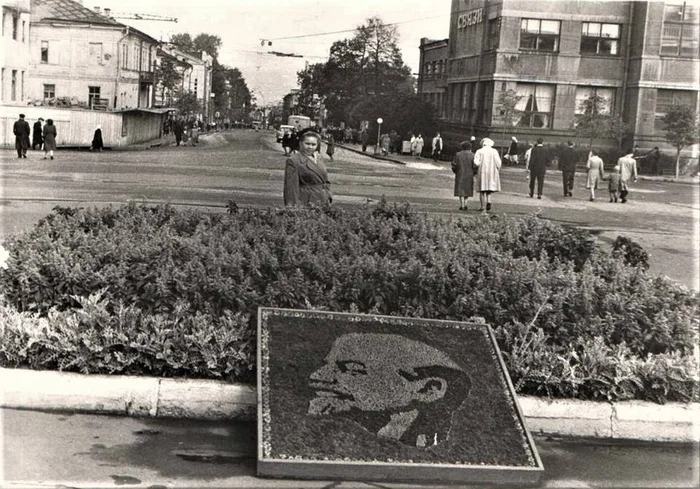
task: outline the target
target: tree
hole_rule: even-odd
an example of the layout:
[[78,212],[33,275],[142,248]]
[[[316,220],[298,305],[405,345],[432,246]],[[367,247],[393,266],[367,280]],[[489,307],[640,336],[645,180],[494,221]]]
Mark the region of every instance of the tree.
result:
[[173,44],[181,51],[192,54],[196,51],[195,48],[194,43],[189,33],[180,33],[171,35],[170,42]]
[[156,78],[161,89],[161,99],[163,100],[163,104],[167,106],[170,103],[166,103],[165,97],[166,91],[171,95],[179,87],[182,79],[182,76],[171,59],[167,58],[164,58],[156,70]]
[[181,114],[187,116],[201,112],[201,106],[199,102],[195,93],[191,92],[184,92],[180,94],[175,105],[179,110]]
[[437,120],[434,105],[422,99],[419,95],[413,94],[397,93],[399,94],[385,94],[369,96],[361,100],[354,106],[349,114],[349,120],[356,124],[365,119],[370,122],[369,134],[373,137],[377,132],[376,120],[379,116],[383,119],[382,132],[388,132],[392,130],[405,137],[413,133],[426,135],[435,133],[437,129]]
[[629,124],[625,122],[619,117],[609,116],[608,119],[608,127],[610,135],[616,142],[616,147],[621,152],[624,142],[631,137],[633,133],[632,128]]
[[[505,134],[506,128],[511,128],[514,124],[514,119],[517,113],[516,107],[522,96],[518,95],[516,91],[510,89],[500,93],[498,101],[501,107],[502,123],[502,138],[505,142]],[[503,146],[502,151],[505,151],[506,146]]]
[[398,34],[395,26],[387,26],[377,17],[372,17],[356,29],[353,38],[336,41],[331,47],[328,62],[313,64],[298,73],[298,80],[301,91],[300,96],[300,104],[304,113],[311,116],[320,99],[328,110],[329,120],[350,122],[351,113],[356,105],[369,97],[388,95],[409,94],[413,93],[413,81],[410,68],[404,64],[398,45]]
[[694,108],[686,105],[672,105],[668,110],[662,120],[665,125],[665,137],[677,150],[675,170],[675,178],[679,178],[680,168],[680,155],[683,148],[696,143],[700,141],[699,133],[700,129],[698,126],[697,115]]
[[592,148],[593,140],[607,137],[609,134],[609,115],[606,113],[607,99],[592,92],[589,96],[581,102],[580,107],[582,114],[578,115],[574,120],[575,130],[577,137],[588,140],[589,152]]

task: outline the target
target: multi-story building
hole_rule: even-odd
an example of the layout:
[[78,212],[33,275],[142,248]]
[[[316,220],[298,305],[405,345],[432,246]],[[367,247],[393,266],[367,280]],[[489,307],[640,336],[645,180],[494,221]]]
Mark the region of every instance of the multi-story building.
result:
[[30,16],[30,0],[0,0],[2,11],[0,62],[0,105],[26,105],[30,47],[29,38]]
[[93,11],[72,0],[31,0],[31,29],[29,34],[30,44],[27,96],[28,102],[35,104],[77,106],[110,110],[145,108],[151,107],[154,76],[154,61],[159,42],[141,31],[122,24],[111,18],[107,9],[103,13],[97,6]]
[[203,50],[198,56],[177,49],[174,45],[168,44],[164,44],[161,48],[159,56],[163,57],[167,56],[174,59],[178,64],[180,73],[182,77],[180,90],[183,92],[194,93],[202,108],[201,119],[208,122],[212,119],[211,108],[213,104],[211,103],[212,87],[213,58]]
[[437,110],[437,115],[440,119],[445,117],[445,97],[447,85],[448,47],[449,39],[436,40],[432,40],[422,37],[420,47],[420,75],[418,79],[418,91],[424,100],[433,104]]
[[301,114],[300,99],[301,89],[291,89],[289,93],[283,97],[282,120],[284,121],[281,123],[286,124],[287,119],[291,115],[297,115]]
[[[506,122],[506,137],[516,134],[522,141],[542,137],[551,142],[564,141],[572,136],[575,117],[582,109],[581,102],[592,93],[605,98],[607,109],[631,125],[634,141],[644,147],[665,146],[662,118],[668,105],[683,103],[698,109],[700,85],[700,61],[698,25],[700,5],[697,1],[630,1],[602,2],[567,0],[553,1],[530,0],[452,0],[449,41],[446,48],[441,43],[427,42],[421,45],[421,59],[431,59],[430,73],[425,62],[420,68],[419,88],[433,98],[440,88],[435,79],[433,51],[447,50],[446,92],[440,109],[444,112],[443,134],[454,139],[489,134],[500,143],[500,132]],[[510,89],[517,94],[516,114],[510,121],[505,121],[499,97]]]

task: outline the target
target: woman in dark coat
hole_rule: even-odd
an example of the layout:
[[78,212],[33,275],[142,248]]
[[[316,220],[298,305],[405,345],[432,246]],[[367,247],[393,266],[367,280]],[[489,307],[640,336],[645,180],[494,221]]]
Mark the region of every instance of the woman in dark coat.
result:
[[45,155],[44,160],[49,154],[52,161],[54,158],[53,153],[57,148],[56,143],[57,131],[52,119],[47,119],[46,123],[43,128],[44,148]]
[[460,203],[460,210],[467,211],[467,198],[473,196],[474,184],[474,177],[476,168],[474,165],[474,155],[471,150],[471,144],[466,141],[460,144],[461,150],[454,157],[451,167],[455,175],[454,196],[459,197]]
[[309,131],[303,134],[299,143],[299,151],[286,160],[284,187],[284,205],[308,204],[313,203],[321,205],[332,203],[332,195],[330,189],[330,184],[326,170],[317,151],[320,141],[320,137],[317,133]]
[[94,132],[94,134],[92,142],[92,150],[98,151],[102,151],[103,147],[104,147],[102,135],[101,127],[102,126],[98,125]]
[[41,151],[43,143],[42,126],[43,118],[39,118],[33,125],[32,140],[32,149],[35,150],[38,148]]

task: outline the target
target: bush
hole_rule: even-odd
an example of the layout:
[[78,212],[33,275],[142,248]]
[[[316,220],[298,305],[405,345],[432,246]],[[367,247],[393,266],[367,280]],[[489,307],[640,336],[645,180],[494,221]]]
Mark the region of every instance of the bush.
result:
[[[0,271],[0,291],[6,304],[1,340],[7,347],[0,360],[3,365],[102,372],[142,373],[251,380],[254,358],[252,347],[258,306],[316,309],[459,320],[481,317],[495,327],[515,378],[517,371],[508,332],[521,339],[520,325],[528,324],[543,335],[548,354],[559,355],[575,346],[581,352],[604,346],[612,356],[624,351],[624,362],[659,354],[667,355],[670,363],[647,368],[656,374],[686,361],[696,341],[698,324],[698,295],[668,280],[647,275],[643,267],[629,265],[621,254],[598,251],[589,232],[559,226],[534,216],[521,219],[482,217],[471,219],[430,219],[409,207],[381,203],[377,206],[347,210],[332,208],[251,209],[229,204],[227,213],[209,214],[163,206],[151,207],[131,205],[117,208],[56,210],[29,232],[9,238],[4,245],[10,251],[9,270]],[[546,389],[554,395],[593,396],[595,382],[580,374],[581,389]],[[130,347],[114,350],[104,331],[122,330]],[[523,392],[542,392],[535,379],[520,383]],[[599,396],[645,395],[626,386],[621,394],[614,390]],[[199,337],[203,350],[189,358],[194,339]],[[687,394],[672,387],[667,398],[684,398]],[[130,345],[151,344],[152,356]],[[86,298],[93,296],[92,309],[86,313]],[[570,365],[575,365],[575,357],[563,356]],[[165,349],[167,360],[156,357]],[[90,348],[100,344],[99,355]],[[40,335],[34,325],[43,324]],[[92,347],[80,343],[86,337]],[[32,340],[37,333],[43,342]]]

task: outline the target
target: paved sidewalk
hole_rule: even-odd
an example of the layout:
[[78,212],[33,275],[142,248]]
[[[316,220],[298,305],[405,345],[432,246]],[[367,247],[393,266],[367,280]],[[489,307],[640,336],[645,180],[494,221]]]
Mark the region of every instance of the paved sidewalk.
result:
[[[416,484],[272,480],[255,477],[255,424],[227,421],[209,422],[205,421],[150,419],[99,415],[75,415],[1,409],[2,447],[0,455],[0,486],[10,488],[31,487],[82,488],[136,486],[162,489],[180,487],[358,488],[415,488]],[[534,437],[546,471],[540,487],[576,488],[603,487],[697,487],[700,465],[697,446],[676,444],[614,442],[584,439]],[[428,485],[423,487],[465,487],[458,485],[446,486]]]

